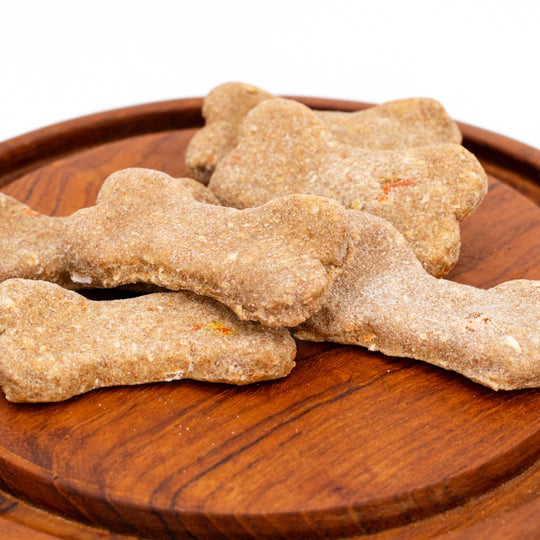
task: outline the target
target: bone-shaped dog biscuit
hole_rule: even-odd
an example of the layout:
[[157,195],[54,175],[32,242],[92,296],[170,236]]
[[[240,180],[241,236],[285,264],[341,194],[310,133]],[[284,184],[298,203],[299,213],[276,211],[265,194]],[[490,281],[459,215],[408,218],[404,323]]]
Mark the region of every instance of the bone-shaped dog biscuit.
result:
[[[443,143],[461,143],[462,137],[458,126],[449,116],[440,103],[433,99],[425,98],[411,98],[391,101],[358,112],[315,111],[316,115],[325,123],[327,128],[341,141],[350,145],[370,149],[391,149]],[[203,104],[203,115],[206,121],[205,126],[194,135],[186,151],[186,165],[189,176],[207,184],[218,163],[237,143],[238,130],[245,116],[250,110],[263,101],[278,98],[270,93],[251,85],[231,81],[214,88],[205,98]]]
[[453,144],[437,145],[398,150],[363,150],[340,143],[308,107],[293,101],[276,99],[263,102],[249,112],[242,126],[239,143],[218,165],[208,186],[225,205],[240,208],[257,206],[278,197],[295,193],[303,193],[334,198],[349,208],[360,209],[385,218],[403,233],[428,271],[437,277],[446,274],[457,261],[460,245],[459,222],[477,207],[487,190],[487,176],[476,158],[462,146]]
[[486,290],[432,277],[423,270],[404,239],[388,222],[363,212],[351,211],[351,220],[355,238],[355,245],[323,308],[297,329],[296,334],[301,339],[359,345],[388,355],[414,358],[460,373],[471,379],[494,389],[516,389],[540,386],[540,282],[523,280],[510,281]]
[[346,210],[334,200],[311,196],[297,195],[270,202],[258,208],[241,210],[200,203],[178,182],[164,173],[142,169],[129,169],[112,174],[104,183],[95,206],[79,210],[67,219],[63,233],[63,249],[67,268],[74,281],[97,287],[113,287],[130,283],[150,283],[174,290],[187,289],[216,299],[233,309],[240,318],[258,320],[272,326],[293,326],[303,321],[320,307],[345,257],[349,238]]
[[286,329],[265,327],[259,323],[240,321],[229,309],[215,301],[186,291],[157,293],[122,300],[92,301],[52,283],[36,280],[9,279],[0,285],[0,384],[10,401],[44,402],[64,400],[76,395],[102,387],[184,379],[241,384],[283,377],[294,367],[295,347],[294,341]]

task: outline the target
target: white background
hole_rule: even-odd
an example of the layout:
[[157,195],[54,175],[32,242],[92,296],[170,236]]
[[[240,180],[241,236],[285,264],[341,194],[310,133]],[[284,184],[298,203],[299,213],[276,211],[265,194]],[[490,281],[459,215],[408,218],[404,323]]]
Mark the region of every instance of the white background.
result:
[[204,95],[221,82],[233,80],[251,83],[276,94],[330,97],[378,103],[397,98],[424,96],[439,99],[454,118],[503,134],[540,149],[540,0],[439,1],[435,0],[310,1],[274,0],[267,2],[233,0],[188,2],[167,0],[134,1],[96,0],[85,2],[53,0],[43,1],[16,0],[0,2],[0,141],[46,125],[98,111],[148,102]]

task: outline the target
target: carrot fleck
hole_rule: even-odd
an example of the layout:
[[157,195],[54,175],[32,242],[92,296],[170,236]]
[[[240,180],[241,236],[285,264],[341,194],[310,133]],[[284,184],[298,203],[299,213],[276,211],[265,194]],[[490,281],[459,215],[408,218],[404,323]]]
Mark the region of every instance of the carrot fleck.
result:
[[206,326],[225,335],[228,335],[234,332],[232,329],[227,327],[220,323],[207,323]]
[[403,187],[411,187],[416,185],[416,182],[410,179],[402,179],[404,180],[399,180],[385,185],[383,189],[384,193],[388,193],[396,189]]
[[31,217],[41,217],[41,214],[32,210],[29,208],[23,208],[22,211],[23,212]]

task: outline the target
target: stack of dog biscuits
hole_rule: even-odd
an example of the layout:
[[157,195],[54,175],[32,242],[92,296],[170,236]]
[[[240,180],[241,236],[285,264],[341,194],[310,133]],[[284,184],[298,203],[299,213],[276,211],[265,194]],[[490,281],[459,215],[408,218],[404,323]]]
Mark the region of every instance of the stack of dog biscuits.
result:
[[[444,143],[462,144],[462,136],[457,124],[451,119],[440,103],[435,100],[426,98],[412,98],[392,101],[361,111],[350,113],[335,111],[314,111],[315,115],[323,121],[329,131],[341,142],[360,148],[388,150]],[[205,127],[196,133],[188,146],[186,154],[186,169],[190,177],[207,185],[217,165],[237,144],[239,129],[246,115],[260,103],[277,97],[264,90],[251,85],[235,82],[227,82],[213,89],[205,98],[202,111],[206,122]]]
[[[160,171],[133,168],[118,171],[105,180],[95,205],[63,218],[47,217],[4,195],[0,196],[0,232],[4,257],[0,265],[0,383],[8,400],[38,402],[63,400],[100,387],[184,379],[243,384],[286,376],[294,366],[296,338],[358,345],[390,355],[411,357],[451,370],[497,390],[540,386],[540,341],[536,337],[540,319],[540,283],[517,280],[484,291],[442,279],[458,261],[460,247],[459,223],[477,209],[487,191],[487,177],[477,158],[461,146],[460,130],[437,101],[425,98],[396,100],[354,114],[315,110],[246,84],[228,83],[215,88],[204,101],[205,126],[191,139],[186,155],[187,178],[173,178]],[[146,294],[121,300],[88,301],[76,289],[125,287],[139,285]]]
[[[350,244],[347,212],[338,202],[328,198],[298,194],[272,201],[257,208],[241,210],[220,206],[214,194],[201,184],[186,178],[175,179],[159,171],[143,169],[120,170],[104,181],[95,206],[80,210],[67,218],[46,217],[3,195],[2,236],[4,281],[0,285],[0,382],[8,399],[15,401],[57,401],[103,386],[136,384],[185,378],[208,381],[244,384],[286,376],[294,366],[295,342],[287,328],[300,324],[322,307],[344,263]],[[114,301],[90,301],[73,290],[94,287],[108,288],[141,284],[167,291]]]

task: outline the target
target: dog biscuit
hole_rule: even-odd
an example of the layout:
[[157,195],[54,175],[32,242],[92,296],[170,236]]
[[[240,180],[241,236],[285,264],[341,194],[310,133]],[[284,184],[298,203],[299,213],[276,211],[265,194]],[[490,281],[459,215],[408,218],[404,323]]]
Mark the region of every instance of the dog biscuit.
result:
[[355,240],[354,246],[322,309],[296,330],[296,336],[301,339],[359,345],[388,355],[418,359],[454,371],[491,388],[508,390],[540,386],[540,281],[512,280],[486,290],[432,277],[424,271],[402,235],[386,221],[363,212],[350,210]]
[[130,283],[150,283],[173,290],[184,289],[215,298],[231,308],[242,319],[255,319],[272,326],[295,326],[319,309],[344,259],[350,238],[346,210],[334,200],[306,195],[295,195],[270,202],[257,208],[241,210],[198,202],[182,184],[164,173],[145,169],[127,169],[113,174],[104,182],[95,206],[79,210],[66,220],[63,236],[63,251],[72,281],[95,287],[114,287]]
[[120,300],[92,301],[52,283],[36,280],[11,279],[0,284],[0,383],[8,400],[18,402],[40,402],[59,401],[101,387],[187,379],[243,385],[253,382],[283,377],[293,368],[296,348],[293,339],[285,328],[269,328],[255,322],[241,321],[226,307],[211,299],[185,291],[158,293]]
[[275,198],[296,193],[303,193],[333,198],[348,208],[363,210],[386,219],[402,232],[427,270],[435,276],[445,275],[457,261],[460,245],[459,221],[473,212],[487,191],[487,175],[476,158],[461,145],[447,144],[396,150],[364,150],[340,143],[308,107],[294,101],[276,99],[263,102],[249,112],[242,125],[238,146],[219,163],[208,185],[224,205],[242,208],[257,206]]
[[[316,115],[326,124],[327,129],[343,143],[368,149],[390,149],[428,145],[442,143],[462,143],[461,133],[456,123],[452,120],[439,102],[429,98],[409,98],[391,101],[358,112],[315,111]],[[203,115],[205,119],[205,126],[195,134],[187,148],[186,157],[186,165],[189,176],[207,184],[218,162],[231,150],[236,146],[238,130],[243,119],[250,110],[263,101],[278,98],[270,93],[251,85],[231,81],[214,88],[205,98],[203,104]]]

